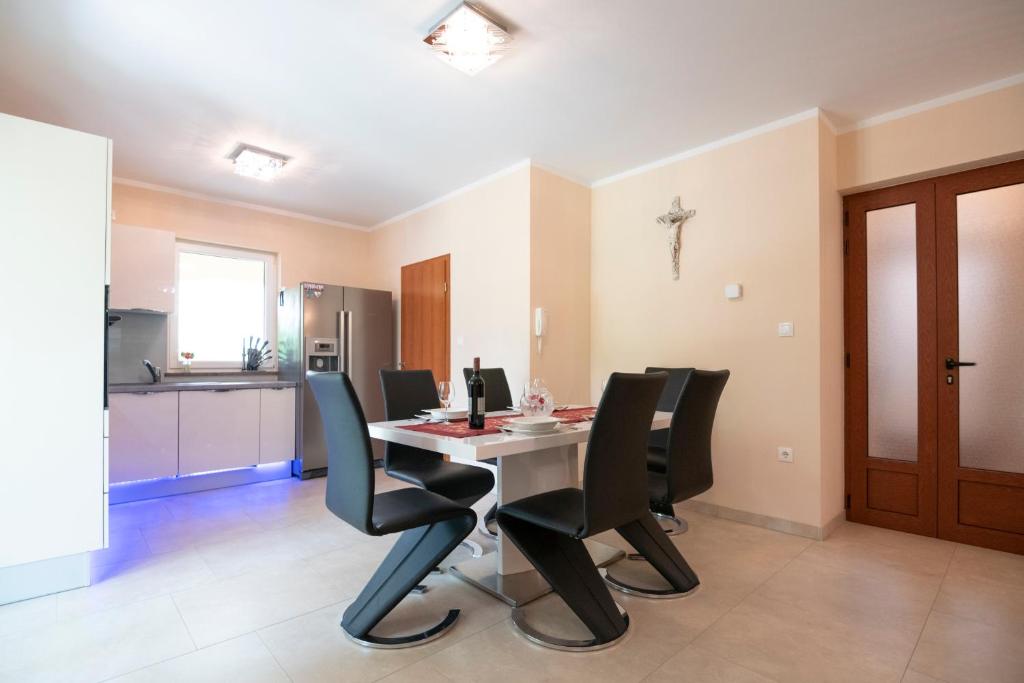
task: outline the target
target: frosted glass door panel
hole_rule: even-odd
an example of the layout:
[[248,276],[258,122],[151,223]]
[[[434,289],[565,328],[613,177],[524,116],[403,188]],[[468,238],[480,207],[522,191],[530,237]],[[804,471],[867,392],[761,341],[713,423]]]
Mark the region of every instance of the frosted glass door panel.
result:
[[916,204],[908,204],[866,212],[867,269],[868,387],[868,457],[917,461],[918,439],[918,376]]
[[1024,344],[1024,183],[961,195],[957,199],[958,307],[959,360],[977,362],[977,366],[959,368],[960,464],[965,467],[1024,474],[1024,364],[1021,359],[1021,349]]

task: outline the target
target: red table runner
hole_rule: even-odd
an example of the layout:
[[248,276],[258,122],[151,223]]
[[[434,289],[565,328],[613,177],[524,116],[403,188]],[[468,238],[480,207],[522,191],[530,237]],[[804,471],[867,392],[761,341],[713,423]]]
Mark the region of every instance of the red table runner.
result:
[[[467,417],[447,423],[428,423],[400,426],[399,428],[433,435],[460,438],[500,433],[500,426],[504,424],[510,419],[521,416],[517,413],[508,415],[489,417],[485,417],[485,425],[483,429],[469,429]],[[596,407],[586,407],[560,410],[554,411],[553,416],[558,418],[564,423],[569,424],[581,422],[592,419],[596,411]]]

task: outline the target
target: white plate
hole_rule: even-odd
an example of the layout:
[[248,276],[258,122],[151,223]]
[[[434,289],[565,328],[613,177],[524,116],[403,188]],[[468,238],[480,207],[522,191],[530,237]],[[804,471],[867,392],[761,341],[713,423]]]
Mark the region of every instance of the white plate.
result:
[[[468,415],[468,410],[464,409],[456,409],[452,408],[447,410],[447,417],[449,420],[466,418]],[[445,419],[445,410],[441,408],[423,410],[433,419]]]
[[511,425],[506,424],[499,427],[503,432],[513,434],[525,436],[539,436],[555,434],[561,430],[562,426],[559,424],[554,425],[552,428],[543,430],[531,429],[523,429],[515,427]]
[[523,431],[551,431],[562,421],[557,418],[549,416],[523,416],[512,418],[505,423],[511,425]]

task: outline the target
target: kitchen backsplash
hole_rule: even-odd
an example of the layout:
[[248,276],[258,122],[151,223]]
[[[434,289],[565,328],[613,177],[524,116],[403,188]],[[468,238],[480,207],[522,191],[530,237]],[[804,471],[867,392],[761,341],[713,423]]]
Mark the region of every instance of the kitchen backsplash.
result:
[[167,319],[165,315],[126,312],[121,314],[123,319],[109,328],[108,381],[113,384],[124,383],[146,382],[150,381],[149,373],[142,364],[142,359],[149,359],[155,365],[165,368],[167,359]]

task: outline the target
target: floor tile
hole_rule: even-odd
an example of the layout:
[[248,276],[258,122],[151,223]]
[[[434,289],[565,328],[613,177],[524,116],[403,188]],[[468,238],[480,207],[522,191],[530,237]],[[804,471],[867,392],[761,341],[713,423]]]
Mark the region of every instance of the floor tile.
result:
[[898,625],[917,634],[923,626],[939,589],[942,578],[895,572],[883,579],[876,575],[805,559],[801,556],[795,559],[756,590],[756,595],[796,606],[802,610],[870,629],[880,620],[890,627]]
[[820,562],[885,579],[900,573],[933,578],[944,576],[957,545],[946,541],[856,524],[847,523],[842,525],[826,540],[812,543],[801,555],[803,559]]
[[189,549],[199,544],[230,540],[241,534],[260,531],[260,527],[240,509],[230,514],[221,514],[189,519],[174,519],[141,528],[142,533],[153,554]]
[[646,679],[644,683],[668,683],[676,681],[690,683],[772,683],[771,679],[728,661],[696,646],[690,646],[670,659]]
[[52,626],[0,639],[0,680],[27,683],[37,681],[86,682],[99,681],[192,651],[194,645],[171,599],[166,596],[103,611],[91,616],[58,623]]
[[950,573],[971,578],[979,578],[1011,585],[1020,588],[1024,588],[1024,555],[1017,555],[989,549],[963,545],[958,545],[949,567]]
[[952,569],[943,581],[933,609],[938,612],[980,621],[999,628],[1024,631],[1024,585],[1017,585],[990,580],[974,574],[962,573]]
[[919,629],[902,624],[891,624],[879,619],[868,629],[862,620],[844,620],[841,614],[807,610],[795,605],[766,598],[760,595],[752,595],[724,616],[696,640],[697,645],[735,663],[779,681],[857,681],[899,681],[914,648]]
[[269,571],[248,573],[207,583],[199,587],[174,594],[173,598],[198,647],[205,647],[315,610],[340,601],[344,592],[312,570],[304,560]]
[[188,550],[178,552],[155,555],[106,566],[94,567],[92,571],[92,585],[57,594],[57,612],[60,619],[74,618],[133,602],[190,588],[212,581],[215,577],[201,557],[195,551]]
[[231,680],[240,683],[288,683],[289,679],[257,635],[253,633],[165,661],[113,679],[111,683],[180,683],[186,681],[190,683],[220,683]]
[[111,529],[109,535],[109,546],[104,549],[90,552],[90,563],[92,568],[102,567],[146,557],[152,553],[139,527],[125,527],[117,529]]
[[913,670],[909,668],[904,675],[901,683],[948,683],[941,680]]
[[[507,619],[434,655],[424,661],[444,676],[456,681],[550,681],[573,680],[606,681],[640,681],[681,650],[703,627],[707,618],[697,606],[698,593],[691,598],[671,601],[655,601],[615,594],[615,598],[630,614],[630,630],[621,642],[605,650],[587,653],[566,653],[531,644]],[[542,631],[556,633],[564,637],[586,637],[588,633],[557,596],[550,595],[527,605],[527,617],[531,624]]]
[[0,638],[22,632],[50,625],[56,622],[57,617],[56,594],[41,597],[0,606]]
[[451,576],[429,576],[426,582],[430,589],[423,595],[410,595],[372,632],[376,635],[391,636],[421,632],[439,622],[450,608],[461,609],[459,620],[451,631],[438,640],[423,646],[399,650],[373,650],[354,644],[346,638],[340,626],[342,614],[351,601],[329,607],[261,630],[260,636],[295,683],[310,681],[367,681],[386,676],[434,653],[451,646],[460,640],[506,618],[509,612],[507,605]]
[[122,529],[131,528],[139,528],[171,521],[173,518],[164,503],[165,498],[145,500],[109,505],[109,525],[111,532]]
[[973,620],[958,617],[934,611],[930,616],[910,664],[911,669],[950,683],[1020,683],[1024,678],[1024,629],[1004,629]]

